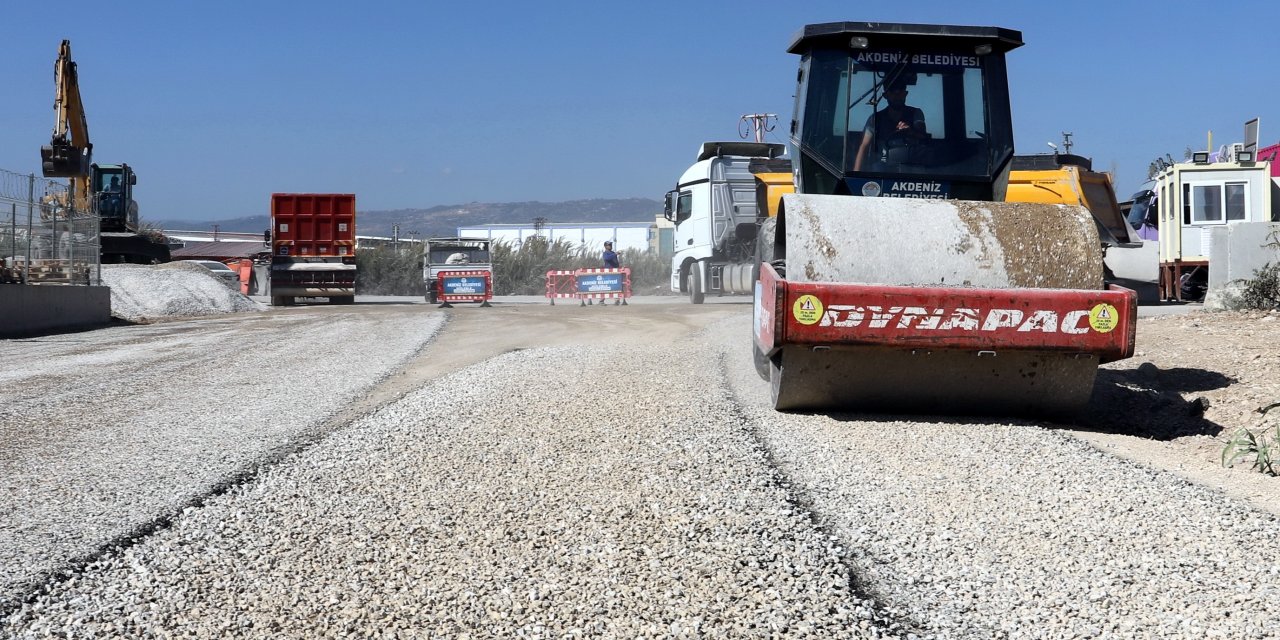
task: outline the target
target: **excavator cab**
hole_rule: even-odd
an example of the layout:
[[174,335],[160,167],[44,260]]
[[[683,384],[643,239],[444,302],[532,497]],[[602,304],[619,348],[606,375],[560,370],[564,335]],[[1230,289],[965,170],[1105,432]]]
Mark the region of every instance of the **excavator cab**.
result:
[[798,192],[813,194],[912,197],[987,201],[1003,199],[1002,186],[1014,149],[1004,53],[1023,44],[1019,32],[1002,28],[842,22],[805,26],[795,37],[788,51],[801,55],[795,115],[791,128]]
[[132,188],[136,183],[136,175],[127,164],[113,165],[100,165],[94,164],[91,168],[91,187],[96,211],[101,221],[101,230],[108,232],[132,232],[138,229],[138,211],[136,203],[132,198]]

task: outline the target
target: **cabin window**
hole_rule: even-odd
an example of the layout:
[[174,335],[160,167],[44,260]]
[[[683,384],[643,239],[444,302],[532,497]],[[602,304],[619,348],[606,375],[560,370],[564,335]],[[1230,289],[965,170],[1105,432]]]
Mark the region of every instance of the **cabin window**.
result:
[[1221,224],[1227,222],[1248,220],[1247,182],[1211,182],[1189,183],[1184,185],[1185,206],[1184,224]]
[[1243,221],[1248,219],[1247,202],[1247,183],[1227,183],[1224,190],[1226,219],[1229,221]]
[[692,207],[693,195],[691,191],[684,191],[679,194],[677,202],[676,219],[677,224],[689,218],[692,213]]

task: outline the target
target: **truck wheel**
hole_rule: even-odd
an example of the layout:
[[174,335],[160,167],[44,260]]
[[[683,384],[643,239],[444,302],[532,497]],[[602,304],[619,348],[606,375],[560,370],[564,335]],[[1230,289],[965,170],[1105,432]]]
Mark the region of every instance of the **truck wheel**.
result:
[[437,304],[438,300],[437,292],[433,286],[432,288],[428,290],[426,297],[427,302],[431,304]]
[[286,297],[282,296],[273,295],[271,298],[271,306],[286,306]]
[[688,276],[688,291],[691,304],[702,304],[705,298],[705,294],[701,277],[697,262],[690,265]]

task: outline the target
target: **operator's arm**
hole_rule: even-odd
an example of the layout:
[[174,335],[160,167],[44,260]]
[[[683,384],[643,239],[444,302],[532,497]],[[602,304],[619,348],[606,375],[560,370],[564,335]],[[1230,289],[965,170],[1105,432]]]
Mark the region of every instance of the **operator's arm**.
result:
[[874,114],[868,118],[867,123],[864,127],[859,147],[855,157],[853,171],[860,171],[863,163],[870,149],[875,128],[874,123],[875,116]]
[[856,155],[853,170],[856,171],[860,171],[864,160],[868,152],[870,145],[871,136],[864,134]]
[[926,122],[924,116],[923,111],[917,108],[912,108],[910,113],[912,117],[911,126],[911,131],[914,136],[920,138],[928,138]]

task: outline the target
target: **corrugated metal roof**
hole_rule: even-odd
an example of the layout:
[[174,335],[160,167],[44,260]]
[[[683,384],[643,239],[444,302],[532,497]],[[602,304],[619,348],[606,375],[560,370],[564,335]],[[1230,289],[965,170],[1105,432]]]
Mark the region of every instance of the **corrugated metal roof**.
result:
[[223,260],[231,258],[253,257],[262,252],[267,250],[262,241],[258,240],[251,242],[228,241],[187,243],[184,247],[171,250],[172,259],[202,259]]

